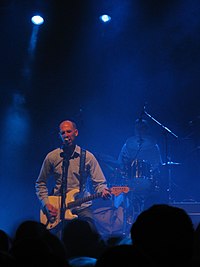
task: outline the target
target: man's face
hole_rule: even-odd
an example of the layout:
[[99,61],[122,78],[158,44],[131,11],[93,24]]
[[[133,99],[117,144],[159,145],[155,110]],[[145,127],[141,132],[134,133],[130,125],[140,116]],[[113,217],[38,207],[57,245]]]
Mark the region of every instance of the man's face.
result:
[[63,142],[64,143],[68,146],[72,146],[73,145],[75,140],[78,135],[78,130],[76,129],[71,121],[65,121],[60,124],[60,131],[59,133],[61,138]]
[[135,127],[135,131],[136,135],[142,136],[146,136],[144,135],[148,134],[148,126],[143,123],[138,123]]

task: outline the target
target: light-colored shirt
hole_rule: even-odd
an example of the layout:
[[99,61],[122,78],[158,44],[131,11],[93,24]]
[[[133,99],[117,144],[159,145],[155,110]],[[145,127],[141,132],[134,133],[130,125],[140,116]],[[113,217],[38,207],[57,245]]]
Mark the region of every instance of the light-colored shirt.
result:
[[134,160],[146,161],[145,162],[145,163],[150,165],[151,169],[154,170],[160,167],[162,163],[162,160],[159,147],[152,138],[151,138],[147,136],[143,137],[140,143],[140,139],[136,136],[127,139],[120,152],[118,159],[119,165],[120,163],[121,168],[134,166]]
[[[57,148],[47,154],[44,160],[38,177],[35,184],[37,198],[41,201],[42,206],[45,206],[49,201],[48,197],[49,195],[49,191],[48,184],[49,178],[55,179],[55,184],[53,188],[53,195],[57,196],[61,195],[61,190],[63,167],[63,157],[60,156],[63,151],[63,149]],[[107,188],[107,185],[105,177],[98,162],[93,154],[86,149],[85,167],[85,171],[87,171],[87,177],[84,188],[83,196],[87,196],[91,194],[91,186],[94,193],[100,193],[105,188]],[[67,192],[73,189],[76,189],[80,190],[80,160],[81,150],[80,146],[76,145],[75,149],[72,155],[69,160],[69,165],[67,175]],[[86,202],[81,205],[81,208],[87,207],[91,205],[91,200],[90,202]]]

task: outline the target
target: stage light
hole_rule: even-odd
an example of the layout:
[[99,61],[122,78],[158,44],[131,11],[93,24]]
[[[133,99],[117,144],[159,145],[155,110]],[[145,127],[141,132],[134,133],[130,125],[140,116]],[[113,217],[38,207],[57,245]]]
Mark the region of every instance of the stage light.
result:
[[36,15],[31,18],[32,23],[36,25],[40,25],[44,23],[44,19],[39,15]]
[[102,15],[99,17],[102,22],[106,23],[110,21],[111,19],[112,18],[108,15],[104,14],[105,15]]

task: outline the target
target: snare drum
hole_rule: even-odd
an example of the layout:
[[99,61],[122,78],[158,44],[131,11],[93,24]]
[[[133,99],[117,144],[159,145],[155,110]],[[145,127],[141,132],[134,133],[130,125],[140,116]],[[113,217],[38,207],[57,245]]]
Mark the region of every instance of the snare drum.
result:
[[153,180],[152,169],[151,165],[148,161],[136,159],[136,160],[133,161],[131,165],[131,179],[133,182],[133,189],[136,193],[140,193],[145,194],[151,191],[153,186]]

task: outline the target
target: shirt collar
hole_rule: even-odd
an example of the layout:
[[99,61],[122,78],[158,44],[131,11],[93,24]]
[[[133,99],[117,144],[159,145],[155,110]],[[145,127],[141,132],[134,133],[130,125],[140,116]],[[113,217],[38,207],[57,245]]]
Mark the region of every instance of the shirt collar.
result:
[[81,150],[80,146],[76,145],[74,151],[72,155],[72,157],[78,155],[76,154],[80,155],[81,154]]
[[[75,158],[80,156],[81,152],[81,147],[77,145],[75,145],[75,148],[70,158]],[[63,151],[63,150],[62,146],[60,149]]]

